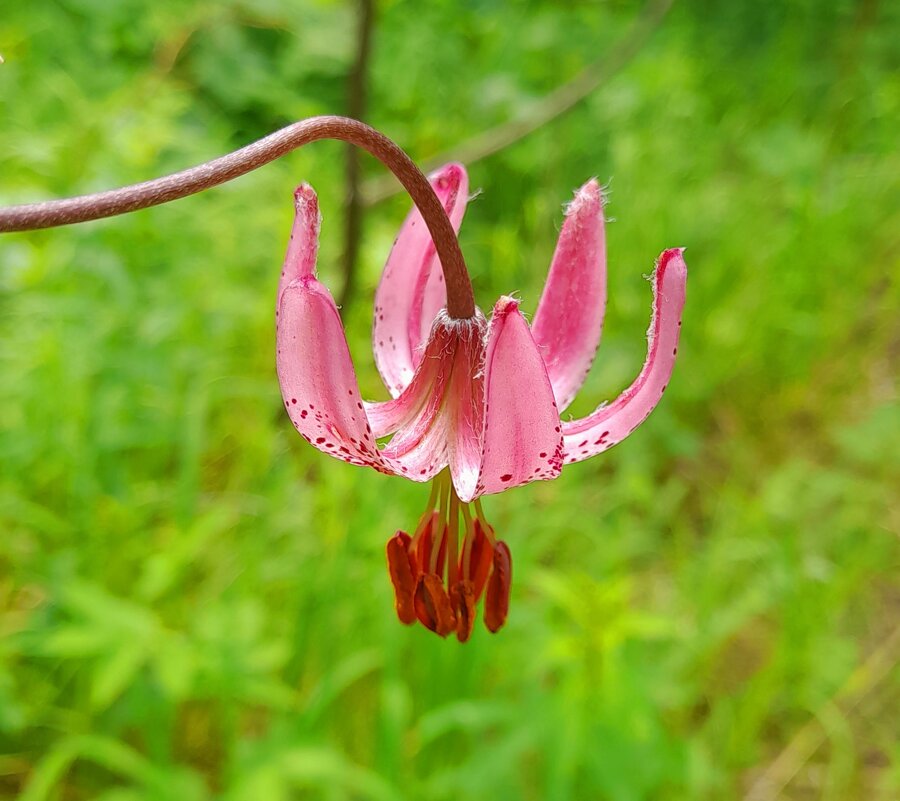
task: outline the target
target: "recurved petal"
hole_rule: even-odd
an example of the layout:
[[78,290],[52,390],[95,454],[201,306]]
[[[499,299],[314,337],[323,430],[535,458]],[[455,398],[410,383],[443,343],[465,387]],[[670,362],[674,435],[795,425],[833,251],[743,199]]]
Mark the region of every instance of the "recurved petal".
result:
[[608,449],[624,439],[643,422],[659,401],[668,383],[675,363],[681,324],[681,317],[685,299],[687,270],[682,254],[683,248],[665,250],[659,258],[651,280],[653,285],[653,308],[650,327],[648,331],[648,353],[643,367],[637,379],[612,404],[600,406],[587,417],[563,424],[565,463],[580,461]]
[[547,372],[528,325],[513,298],[503,296],[495,305],[488,332],[484,372],[485,387],[483,441],[478,479],[474,490],[462,493],[457,484],[457,492],[464,503],[479,495],[494,493],[535,480],[555,478],[560,473],[562,441],[559,416]]
[[321,220],[316,193],[309,184],[301,184],[294,192],[295,213],[287,251],[280,278],[276,300],[276,314],[280,305],[283,290],[292,282],[301,278],[315,276],[319,234]]
[[[405,220],[388,259],[376,294],[373,333],[373,347],[376,364],[389,393],[396,398],[411,380],[420,357],[417,351],[428,336],[435,313],[445,304],[445,288],[439,262],[430,234],[418,210],[414,208]],[[459,164],[448,164],[430,176],[430,180],[455,229],[459,229],[467,203],[468,181],[464,167]]]
[[327,289],[312,276],[308,275],[294,280],[283,289],[278,309],[276,366],[284,403],[295,427],[309,443],[324,453],[354,464],[371,466],[383,472],[394,472],[382,460],[364,410],[353,366],[336,305]]
[[592,179],[578,191],[569,206],[544,289],[532,322],[532,333],[543,357],[560,412],[567,408],[581,386],[593,360],[600,339],[606,303],[606,255],[604,221],[600,188],[596,179]]

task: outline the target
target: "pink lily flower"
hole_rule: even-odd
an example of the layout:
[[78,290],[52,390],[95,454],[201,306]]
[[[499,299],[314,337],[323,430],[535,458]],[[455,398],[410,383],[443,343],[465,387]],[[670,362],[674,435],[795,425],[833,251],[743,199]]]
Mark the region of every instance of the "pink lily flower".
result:
[[[560,419],[583,383],[600,340],[606,300],[606,264],[603,199],[596,179],[579,188],[568,208],[542,295],[530,326],[513,297],[503,296],[496,302],[489,322],[479,310],[468,319],[452,319],[447,315],[444,279],[429,232],[418,210],[409,213],[390,254],[376,295],[373,340],[375,361],[392,400],[366,403],[361,396],[337,307],[315,272],[320,219],[315,192],[305,184],[295,191],[296,213],[277,298],[277,369],[285,406],[296,429],[309,444],[335,458],[420,482],[433,482],[428,504],[412,536],[400,530],[387,542],[387,558],[398,617],[407,624],[418,620],[443,637],[454,631],[461,642],[470,638],[478,600],[485,595],[485,623],[494,632],[507,620],[511,575],[510,551],[484,517],[479,497],[534,481],[557,478],[564,466],[604,452],[633,432],[659,402],[671,375],[677,353],[687,271],[681,248],[663,251],[652,275],[653,302],[646,360],[637,378],[618,398],[578,420]],[[429,178],[456,231],[460,227],[468,197],[468,178],[461,164],[448,164]]]

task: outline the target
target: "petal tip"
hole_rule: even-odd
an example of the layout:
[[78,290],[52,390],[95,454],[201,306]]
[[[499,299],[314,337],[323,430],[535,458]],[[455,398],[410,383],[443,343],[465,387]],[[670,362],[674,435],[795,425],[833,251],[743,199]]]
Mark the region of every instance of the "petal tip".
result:
[[302,211],[306,209],[308,204],[313,203],[317,208],[317,196],[315,190],[307,183],[301,183],[294,191],[294,198],[295,206],[298,211]]
[[660,255],[657,261],[656,270],[657,275],[660,281],[667,272],[672,272],[677,279],[686,280],[687,272],[687,267],[683,257],[684,247],[665,249]]
[[595,213],[601,210],[603,201],[602,190],[598,180],[594,177],[584,184],[574,193],[574,198],[565,206],[565,213],[567,217],[577,213]]
[[450,162],[431,173],[428,177],[431,183],[439,190],[458,189],[461,185],[466,184],[468,179],[465,166],[458,162]]
[[494,307],[492,317],[495,319],[501,319],[510,313],[518,311],[520,303],[517,298],[507,295],[502,295],[497,301]]
[[601,196],[601,189],[599,181],[596,177],[592,177],[579,189],[577,194],[583,196],[595,198],[599,199]]

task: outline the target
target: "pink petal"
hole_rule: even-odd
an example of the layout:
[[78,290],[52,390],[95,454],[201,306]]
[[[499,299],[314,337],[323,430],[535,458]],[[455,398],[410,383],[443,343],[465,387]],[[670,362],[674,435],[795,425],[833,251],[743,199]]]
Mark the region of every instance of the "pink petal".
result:
[[467,500],[474,497],[480,471],[485,411],[485,382],[484,378],[485,344],[484,335],[488,325],[478,310],[479,324],[464,332],[458,342],[448,395],[447,411],[448,425],[453,434],[448,441],[448,461],[453,482],[458,496]]
[[543,292],[532,322],[532,333],[543,357],[560,411],[568,407],[580,388],[590,367],[600,340],[606,301],[606,255],[604,222],[600,187],[595,178],[581,188],[567,208],[566,216]]
[[475,488],[457,486],[457,492],[463,502],[483,494],[494,493],[535,480],[555,478],[561,470],[562,441],[559,416],[548,376],[542,358],[526,321],[518,309],[517,300],[503,296],[495,306],[489,328],[484,369],[485,397],[483,443],[479,476]]
[[380,456],[360,398],[357,381],[337,308],[329,292],[314,276],[318,244],[319,216],[316,195],[309,186],[303,185],[295,191],[295,219],[280,282],[276,313],[277,325],[276,366],[284,402],[294,426],[308,442],[321,451],[348,462],[388,470]]
[[453,349],[455,345],[447,328],[437,325],[426,345],[426,355],[410,383],[399,398],[380,404],[369,404],[367,410],[371,421],[375,421],[377,435],[396,432],[384,451],[392,458],[408,453],[425,435],[442,409],[447,386],[453,367]]
[[652,278],[653,290],[653,310],[648,336],[648,354],[640,375],[613,403],[599,407],[588,417],[563,424],[565,463],[580,461],[608,449],[628,436],[650,413],[660,399],[668,383],[674,366],[680,332],[682,312],[685,300],[687,269],[682,255],[683,249],[671,249],[663,252],[659,258]]
[[416,369],[412,379],[399,396],[385,402],[363,402],[376,437],[380,438],[396,431],[414,418],[433,394],[442,395],[447,377],[444,360],[440,358],[449,344],[446,330],[437,323],[425,347],[427,356]]
[[[406,219],[394,244],[376,294],[373,342],[376,363],[385,385],[393,397],[397,397],[411,380],[419,358],[417,351],[429,334],[435,314],[446,303],[443,277],[430,234],[418,210],[414,208]],[[430,176],[430,180],[454,227],[458,232],[467,204],[468,180],[464,167],[459,164],[448,164]]]
[[453,472],[461,453],[474,448],[472,487],[476,479],[480,453],[480,435],[483,411],[481,370],[483,362],[485,320],[479,311],[473,319],[464,321],[450,320],[444,312],[438,315],[424,350],[424,355],[411,381],[399,398],[382,403],[364,404],[376,437],[396,432],[380,454],[394,471],[418,481],[428,480],[449,464]]
[[277,293],[276,307],[280,306],[281,297],[284,290],[294,280],[315,275],[316,261],[321,220],[316,193],[309,184],[301,184],[294,192],[295,213],[287,251]]
[[294,426],[307,441],[322,452],[351,463],[370,466],[384,472],[388,470],[380,455],[363,407],[353,366],[336,305],[327,289],[312,276],[297,279],[284,289],[279,307],[276,364],[283,400]]

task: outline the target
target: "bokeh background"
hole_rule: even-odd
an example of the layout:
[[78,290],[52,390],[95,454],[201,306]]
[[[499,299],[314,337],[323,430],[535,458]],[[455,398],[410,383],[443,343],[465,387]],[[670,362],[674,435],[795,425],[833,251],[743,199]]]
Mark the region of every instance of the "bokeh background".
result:
[[[486,510],[515,555],[512,617],[499,636],[479,628],[466,647],[396,622],[382,548],[394,530],[414,524],[427,490],[324,458],[300,440],[284,415],[273,367],[273,297],[292,216],[291,191],[303,179],[317,187],[325,213],[319,275],[340,295],[347,273],[345,146],[322,142],[205,195],[97,224],[0,237],[0,797],[27,799],[267,799],[610,799],[895,799],[900,797],[900,629],[897,376],[900,227],[900,6],[882,0],[754,2],[481,2],[378,0],[367,23],[365,2],[4,0],[0,27],[0,202],[23,202],[107,188],[173,171],[232,150],[302,116],[357,110],[426,165],[444,153],[466,160],[477,197],[460,235],[482,308],[514,289],[533,310],[571,191],[594,174],[609,185],[610,308],[596,366],[572,412],[580,415],[624,389],[642,365],[651,291],[644,277],[663,247],[687,245],[689,293],[678,365],[665,399],[643,427],[609,454],[566,470],[562,478],[486,499]],[[368,344],[373,287],[409,202],[395,195],[382,166],[360,158],[358,268],[342,309],[366,397],[383,398]],[[360,29],[368,32],[372,52],[360,59]]]

